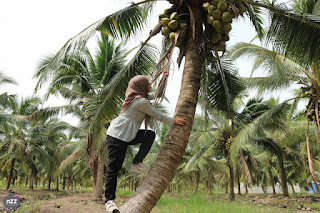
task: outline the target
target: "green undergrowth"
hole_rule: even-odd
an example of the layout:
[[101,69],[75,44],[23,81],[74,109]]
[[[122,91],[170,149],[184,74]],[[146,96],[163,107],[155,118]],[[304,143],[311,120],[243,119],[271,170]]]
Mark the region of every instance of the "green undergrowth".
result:
[[236,213],[265,213],[269,212],[271,213],[290,212],[283,209],[275,208],[277,207],[261,206],[236,201],[232,202],[226,200],[215,200],[210,197],[196,194],[198,195],[182,196],[169,196],[165,195],[161,198],[157,204],[155,210],[151,212],[159,213],[157,212],[166,213],[213,213],[211,212],[218,213],[231,213],[229,212]]

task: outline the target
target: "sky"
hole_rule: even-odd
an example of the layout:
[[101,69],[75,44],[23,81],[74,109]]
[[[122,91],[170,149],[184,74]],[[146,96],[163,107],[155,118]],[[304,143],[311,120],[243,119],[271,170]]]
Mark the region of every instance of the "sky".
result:
[[[48,54],[57,52],[66,42],[91,24],[128,5],[133,1],[117,0],[31,0],[12,0],[8,1],[0,1],[0,69],[5,75],[13,78],[18,82],[18,86],[7,85],[0,88],[0,93],[7,92],[10,94],[17,94],[21,97],[32,96],[37,80],[33,78],[39,61]],[[248,19],[240,18],[232,24],[231,38],[227,45],[230,46],[240,42],[249,42],[255,35],[255,31]],[[183,66],[180,68],[174,68],[173,73],[169,79],[168,89],[166,94],[170,102],[168,109],[172,115],[179,94],[182,70]],[[159,14],[171,5],[160,0],[151,17],[143,35],[147,35],[157,22]],[[238,69],[241,76],[249,77],[251,70],[251,63],[247,60],[237,60],[235,64]],[[65,103],[61,98],[52,97],[46,102],[46,106],[56,106]],[[157,35],[151,42],[160,45],[161,39],[161,35]],[[41,96],[46,90],[41,90],[37,95]],[[140,42],[146,38],[142,37],[135,40]]]

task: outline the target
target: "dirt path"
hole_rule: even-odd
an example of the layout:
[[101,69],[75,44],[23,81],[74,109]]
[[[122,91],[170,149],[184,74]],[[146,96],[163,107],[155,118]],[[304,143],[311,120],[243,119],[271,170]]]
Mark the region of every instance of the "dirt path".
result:
[[[36,212],[51,213],[92,213],[105,212],[104,201],[96,201],[92,199],[92,193],[84,193],[86,194],[82,194],[72,195],[68,196],[46,201],[41,201],[39,207],[41,209],[36,209]],[[129,197],[122,196],[118,196],[116,202],[118,205],[122,204],[125,200],[129,198]]]
[[[98,201],[94,200],[92,196],[92,192],[83,192],[79,193],[75,192],[68,192],[63,194],[63,191],[58,192],[50,190],[38,190],[32,191],[24,189],[25,190],[13,190],[15,191],[0,190],[3,193],[0,193],[0,201],[4,199],[6,193],[10,193],[19,194],[19,198],[21,199],[21,209],[17,212],[32,213],[38,212],[41,213],[94,213],[105,212],[104,201]],[[121,195],[117,195],[116,204],[119,206],[127,200],[130,196]],[[0,212],[3,208],[3,202],[0,202]]]

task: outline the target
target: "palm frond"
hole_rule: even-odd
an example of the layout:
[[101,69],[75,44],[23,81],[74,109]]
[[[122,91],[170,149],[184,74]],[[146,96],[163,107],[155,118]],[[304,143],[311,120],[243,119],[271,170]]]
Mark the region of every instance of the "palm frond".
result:
[[249,58],[254,60],[254,65],[252,69],[252,74],[260,68],[262,68],[266,73],[267,77],[261,77],[243,78],[249,83],[249,87],[258,88],[260,92],[268,90],[271,91],[275,90],[289,87],[292,83],[300,81],[303,77],[306,77],[304,68],[293,60],[275,51],[272,51],[266,48],[252,44],[248,43],[238,43],[230,50],[231,58],[234,60],[241,58]]
[[[227,59],[221,59],[222,71],[224,76],[221,75],[219,70],[218,63],[213,56],[212,59],[208,59],[207,64],[205,64],[203,68],[203,72],[201,78],[201,85],[199,93],[199,102],[202,107],[209,110],[217,109],[228,113],[231,106],[227,105],[233,103],[233,101],[245,88],[244,84],[237,75],[236,71],[231,62]],[[225,91],[227,87],[228,91]]]
[[299,14],[291,12],[277,8],[272,8],[268,5],[267,9],[270,9],[270,13],[271,21],[270,29],[266,37],[267,44],[270,41],[279,53],[280,52],[296,61],[298,61],[302,64],[308,65],[312,63],[320,60],[320,17],[318,16],[307,14]]
[[0,72],[0,84],[1,86],[5,84],[13,84],[17,85],[17,83],[13,78],[7,77],[1,70]]
[[106,122],[110,121],[117,116],[120,111],[120,107],[122,103],[129,80],[136,75],[143,75],[150,74],[153,70],[157,56],[157,51],[152,45],[142,44],[142,46],[137,52],[134,56],[124,68],[113,77],[110,81],[102,90],[99,94],[88,103],[88,107],[89,117],[92,116],[92,121],[90,125],[90,129],[94,130],[99,129],[104,126]]
[[318,1],[314,4],[313,9],[311,14],[316,16],[320,16],[320,1]]
[[[63,61],[70,56],[71,53],[75,54],[82,51],[85,47],[89,39],[94,36],[97,31],[99,30],[103,32],[116,38],[121,38],[126,39],[131,36],[135,33],[142,30],[146,19],[150,10],[153,6],[152,1],[148,0],[140,3],[135,3],[100,20],[94,23],[69,40],[59,51],[58,53],[51,57],[49,63],[45,63],[45,66],[41,65],[34,77],[38,77],[38,82],[36,86],[36,90],[40,88],[47,80],[49,76],[52,76],[52,73],[59,69],[63,65]],[[145,6],[138,6],[143,3],[146,3]]]
[[235,159],[237,155],[236,154],[241,147],[248,143],[252,142],[253,138],[257,137],[264,132],[264,129],[284,129],[285,125],[282,121],[288,110],[289,106],[288,102],[284,102],[268,110],[248,124],[244,126],[243,127],[238,133],[234,139],[230,149],[231,159]]
[[0,106],[2,106],[5,110],[5,108],[9,108],[9,110],[11,110],[16,111],[17,107],[17,96],[15,95],[8,95],[5,91],[5,93],[0,94]]
[[262,26],[263,24],[263,20],[261,14],[261,8],[258,7],[254,5],[250,5],[244,0],[244,5],[247,7],[248,15],[255,29],[260,40],[265,36],[265,32]]

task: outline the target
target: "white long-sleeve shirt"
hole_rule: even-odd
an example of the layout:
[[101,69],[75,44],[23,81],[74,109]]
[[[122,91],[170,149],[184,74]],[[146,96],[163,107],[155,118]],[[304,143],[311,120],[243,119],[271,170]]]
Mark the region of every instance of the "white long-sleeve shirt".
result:
[[169,117],[162,113],[158,111],[153,107],[151,105],[148,100],[144,98],[140,98],[131,103],[127,109],[116,118],[112,121],[107,131],[107,135],[108,135],[123,141],[128,142],[132,141],[135,137],[144,119],[146,114],[155,119],[161,121],[166,124],[170,125],[174,122],[173,118]]

